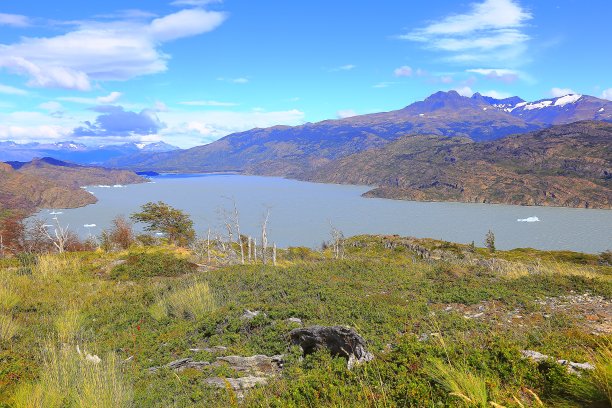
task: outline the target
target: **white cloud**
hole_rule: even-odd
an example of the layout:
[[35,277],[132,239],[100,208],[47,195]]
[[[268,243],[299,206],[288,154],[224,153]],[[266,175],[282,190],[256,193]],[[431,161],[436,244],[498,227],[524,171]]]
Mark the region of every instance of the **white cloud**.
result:
[[179,104],[189,106],[201,106],[222,107],[227,107],[236,106],[239,104],[230,102],[225,102],[210,100],[196,100],[194,101],[187,101],[179,102]]
[[609,89],[605,89],[602,93],[601,96],[603,99],[612,100],[612,88],[607,88]]
[[254,128],[264,128],[279,125],[287,125],[294,126],[304,123],[305,113],[296,109],[284,111],[272,111],[256,110],[243,112],[227,111],[216,111],[182,112],[176,111],[160,114],[160,118],[167,124],[167,128],[161,130],[159,134],[164,140],[182,147],[189,147],[213,141],[232,133],[244,131]]
[[469,12],[461,14],[450,15],[423,28],[417,29],[398,38],[425,43],[428,48],[439,51],[450,52],[450,59],[458,62],[508,60],[521,54],[525,51],[524,45],[530,37],[521,30],[525,22],[533,17],[514,0],[485,0],[480,3],[473,3]]
[[127,80],[138,76],[162,72],[167,69],[167,61],[170,57],[159,49],[164,42],[212,31],[226,19],[225,13],[190,8],[154,20],[149,23],[145,21],[127,20],[97,22],[93,21],[81,22],[75,29],[64,34],[53,37],[24,37],[14,44],[0,44],[0,66],[14,73],[28,77],[28,85],[33,87],[60,88],[82,90],[91,90],[93,81],[118,80]]
[[0,26],[3,25],[17,27],[26,27],[31,25],[30,19],[27,16],[14,14],[0,13]]
[[68,102],[83,104],[93,105],[102,104],[112,104],[116,102],[123,94],[119,92],[114,91],[109,94],[105,96],[100,96],[95,98],[79,97],[58,97],[57,100]]
[[64,108],[63,107],[59,102],[53,101],[47,101],[49,102],[42,103],[38,106],[42,109],[46,110],[50,112],[56,112],[60,111]]
[[352,70],[356,68],[356,65],[351,64],[348,64],[334,68],[330,70],[331,72],[344,71],[348,71]]
[[215,3],[222,3],[222,0],[176,0],[172,2],[169,4],[176,6],[202,6]]
[[455,88],[454,90],[460,94],[461,96],[470,97],[474,94],[473,90],[469,87],[468,86],[464,86],[464,87]]
[[479,74],[484,76],[489,79],[498,81],[506,83],[512,83],[519,79],[519,78],[528,79],[527,75],[519,71],[510,69],[492,69],[476,68],[466,70],[466,72]]
[[446,84],[452,83],[454,81],[453,77],[446,75],[439,77],[440,82]]
[[163,42],[196,35],[211,31],[221,25],[226,18],[225,13],[210,11],[199,9],[187,9],[159,18],[153,20],[150,25],[149,32],[154,39]]
[[0,94],[14,95],[18,95],[22,96],[28,94],[28,92],[22,89],[14,87],[8,85],[0,84]]
[[238,84],[245,84],[249,82],[249,79],[244,77],[232,78],[219,77],[217,80],[220,81]]
[[373,88],[386,88],[394,84],[394,82],[381,82],[374,85],[373,84]]
[[355,111],[350,109],[345,109],[347,110],[338,110],[336,114],[339,119],[343,119],[352,117],[358,115]]
[[503,99],[508,98],[512,96],[511,94],[505,92],[501,92],[494,90],[490,90],[482,92],[481,93],[482,95],[491,97],[497,99]]
[[409,77],[413,75],[413,71],[411,67],[409,66],[402,66],[400,67],[395,69],[393,74],[397,77]]
[[559,97],[564,96],[569,94],[573,94],[577,93],[573,90],[569,88],[559,88],[555,87],[550,90],[550,92],[551,96],[555,97]]

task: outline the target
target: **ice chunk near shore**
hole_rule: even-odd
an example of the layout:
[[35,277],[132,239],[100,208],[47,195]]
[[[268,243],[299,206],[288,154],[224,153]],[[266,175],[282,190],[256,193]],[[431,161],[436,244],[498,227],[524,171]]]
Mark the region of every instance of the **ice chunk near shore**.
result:
[[86,228],[92,228],[98,226],[95,224],[84,224],[83,226]]
[[60,211],[60,212],[53,211],[48,214],[53,215],[60,215],[64,213]]
[[114,188],[122,188],[126,187],[120,184],[116,184],[116,185],[111,186]]
[[521,219],[517,219],[517,222],[526,222],[531,223],[536,222],[540,222],[540,219],[536,216],[532,216],[527,218]]
[[111,188],[111,186],[109,185],[99,185],[96,187],[101,188]]

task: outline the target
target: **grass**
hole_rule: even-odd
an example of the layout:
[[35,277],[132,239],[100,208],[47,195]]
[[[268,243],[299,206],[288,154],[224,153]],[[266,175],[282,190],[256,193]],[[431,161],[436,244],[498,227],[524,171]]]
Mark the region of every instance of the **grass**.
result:
[[[588,256],[532,251],[497,251],[493,256],[478,247],[472,252],[460,244],[395,237],[364,236],[347,239],[345,260],[334,260],[330,252],[295,248],[278,251],[278,267],[263,264],[193,266],[189,252],[171,247],[136,248],[116,253],[89,252],[42,256],[34,260],[4,259],[0,268],[0,327],[10,327],[0,341],[0,407],[93,406],[183,407],[243,405],[257,407],[344,406],[357,407],[434,406],[459,406],[494,403],[505,406],[539,406],[531,391],[548,406],[609,406],[610,374],[610,336],[593,334],[596,323],[571,307],[549,309],[538,300],[588,293],[609,302],[612,297],[612,268],[595,262]],[[211,376],[235,377],[243,374],[220,367],[175,372],[164,369],[151,373],[149,369],[182,358],[214,362],[217,355],[203,350],[216,346],[228,347],[225,355],[286,354],[283,372],[266,386],[254,389],[239,400],[227,390],[203,387],[204,379]],[[366,340],[376,360],[347,371],[346,362],[322,352],[302,358],[300,351],[289,347],[287,335],[297,324],[287,320],[292,317],[300,318],[305,325],[344,325],[354,327]],[[555,362],[535,363],[522,358],[520,350],[536,350],[551,356],[595,364],[596,371],[577,377]],[[84,344],[102,359],[98,365],[87,360]],[[253,319],[242,319],[245,309],[263,312]]]
[[207,282],[201,282],[195,281],[184,288],[176,290],[161,297],[151,308],[151,313],[154,318],[159,319],[170,317],[175,317],[191,319],[200,319],[216,309],[216,303],[213,295]]
[[127,407],[131,406],[132,394],[131,387],[125,382],[115,355],[111,353],[97,363],[88,360],[73,347],[57,347],[51,344],[43,352],[43,365],[40,378],[35,383],[27,383],[18,388],[12,399],[13,406],[17,408],[58,408],[69,407],[90,408]]

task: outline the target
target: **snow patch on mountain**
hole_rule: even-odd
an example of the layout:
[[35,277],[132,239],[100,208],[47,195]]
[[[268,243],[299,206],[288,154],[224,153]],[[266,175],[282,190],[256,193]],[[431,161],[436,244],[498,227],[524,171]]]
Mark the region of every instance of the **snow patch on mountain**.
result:
[[555,101],[554,106],[564,106],[568,104],[577,102],[582,96],[581,94],[571,94],[560,97]]

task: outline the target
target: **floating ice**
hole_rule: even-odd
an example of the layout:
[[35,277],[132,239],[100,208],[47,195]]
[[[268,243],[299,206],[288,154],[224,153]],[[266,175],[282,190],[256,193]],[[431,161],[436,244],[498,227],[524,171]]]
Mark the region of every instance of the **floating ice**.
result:
[[124,188],[124,186],[119,184],[115,184],[117,185],[114,185],[111,187],[116,188]]
[[517,219],[517,222],[526,222],[531,223],[536,222],[540,222],[540,220],[537,216],[533,216],[531,217],[530,217],[522,219]]
[[53,211],[48,214],[53,215],[59,215],[63,214],[63,212],[59,212]]
[[109,185],[99,185],[96,187],[103,188],[111,188],[111,186]]
[[84,224],[83,226],[86,228],[92,228],[98,226],[95,224]]

